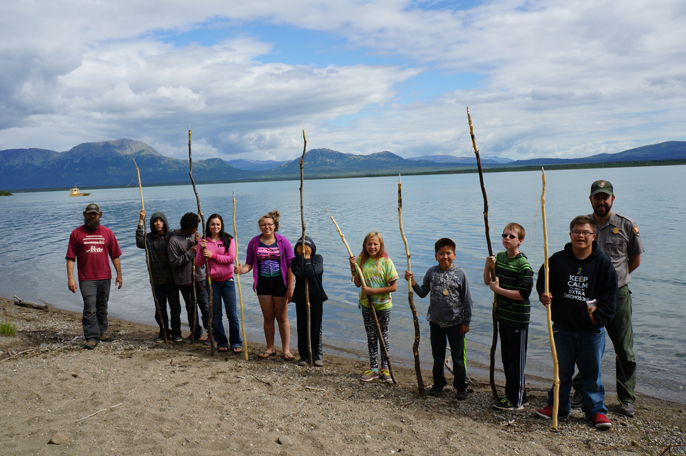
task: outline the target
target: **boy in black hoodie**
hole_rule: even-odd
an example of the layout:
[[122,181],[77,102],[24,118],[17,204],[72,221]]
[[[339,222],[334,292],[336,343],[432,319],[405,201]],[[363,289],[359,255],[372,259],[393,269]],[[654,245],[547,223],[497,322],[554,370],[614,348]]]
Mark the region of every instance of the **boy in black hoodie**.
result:
[[[176,342],[182,342],[180,317],[181,309],[178,288],[175,284],[171,267],[168,256],[168,245],[171,233],[166,217],[163,212],[154,212],[150,219],[150,233],[144,234],[144,223],[146,211],[140,210],[138,226],[136,232],[136,246],[145,249],[144,238],[147,245],[149,261],[153,284],[161,315],[155,309],[155,319],[160,327],[160,331],[156,341],[162,343],[165,339],[165,329],[167,332],[166,337]],[[167,312],[167,303],[168,301],[171,314],[171,332],[169,332],[169,318]]]
[[[618,288],[617,274],[609,258],[601,252],[595,240],[596,232],[595,220],[587,216],[577,216],[570,224],[570,234],[571,242],[566,245],[564,250],[553,254],[549,261],[549,294],[544,291],[544,265],[539,272],[536,286],[541,302],[546,306],[551,305],[554,337],[558,358],[560,383],[559,396],[559,415],[563,417],[570,414],[570,393],[575,362],[582,373],[584,383],[583,410],[587,419],[600,429],[607,429],[611,427],[604,401],[605,392],[601,377],[601,362],[605,347],[605,325],[614,317]],[[552,387],[548,395],[547,406],[537,411],[536,415],[548,419],[552,418],[554,391]]]
[[316,254],[316,246],[310,237],[305,236],[305,251],[303,256],[302,247],[302,238],[298,239],[294,249],[295,256],[291,263],[291,270],[296,279],[294,292],[292,300],[296,303],[298,339],[298,349],[301,359],[299,364],[304,366],[309,364],[309,359],[307,339],[307,305],[305,289],[305,279],[308,279],[310,307],[310,323],[312,355],[314,365],[322,368],[322,328],[323,302],[328,299],[322,285],[323,265],[323,257]]

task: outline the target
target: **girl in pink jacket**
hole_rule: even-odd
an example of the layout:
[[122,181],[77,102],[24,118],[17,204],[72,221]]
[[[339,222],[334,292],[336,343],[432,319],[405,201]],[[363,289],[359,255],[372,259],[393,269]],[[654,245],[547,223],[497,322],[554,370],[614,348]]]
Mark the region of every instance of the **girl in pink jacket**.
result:
[[[210,234],[208,238],[200,240],[196,255],[196,265],[201,267],[208,263],[208,274],[211,280],[213,296],[213,333],[219,352],[228,352],[229,344],[234,354],[241,353],[243,344],[240,333],[240,328],[236,305],[234,278],[234,265],[236,254],[236,247],[232,237],[224,231],[224,223],[222,217],[218,214],[212,214],[207,221],[205,232]],[[229,323],[229,338],[227,338],[222,321],[222,299]]]

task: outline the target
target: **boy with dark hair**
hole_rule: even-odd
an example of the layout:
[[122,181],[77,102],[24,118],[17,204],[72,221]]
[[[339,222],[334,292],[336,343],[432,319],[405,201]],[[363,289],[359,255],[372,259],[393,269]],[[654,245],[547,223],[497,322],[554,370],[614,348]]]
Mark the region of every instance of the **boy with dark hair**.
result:
[[[544,291],[544,265],[539,272],[536,286],[542,305],[551,306],[554,338],[558,357],[560,383],[559,392],[559,415],[563,417],[570,414],[570,393],[575,363],[583,377],[584,392],[581,406],[587,419],[600,429],[607,429],[611,426],[604,403],[605,391],[602,381],[601,362],[605,347],[605,325],[614,318],[618,289],[617,275],[611,261],[599,248],[596,242],[596,224],[593,218],[586,216],[577,216],[570,224],[570,241],[563,250],[552,255],[549,261],[549,294]],[[548,393],[547,406],[535,412],[538,416],[548,419],[552,417],[554,387]]]
[[[203,267],[195,267],[195,283],[193,283],[193,267],[197,249],[197,243],[200,238],[197,232],[197,226],[200,218],[194,212],[188,212],[182,216],[180,221],[181,229],[173,231],[168,243],[168,253],[169,261],[172,267],[174,281],[180,290],[186,305],[187,315],[191,334],[185,341],[202,340],[202,329],[198,323],[193,298],[193,287],[194,285],[197,300],[197,304],[200,309],[203,326],[207,330],[209,321],[209,310],[208,297],[205,287],[205,273]],[[210,344],[208,339],[205,343]]]
[[[164,342],[165,336],[175,342],[182,342],[180,317],[181,309],[178,288],[174,282],[172,268],[169,262],[168,253],[168,245],[171,233],[166,217],[163,212],[154,212],[150,218],[150,232],[146,234],[144,230],[144,224],[146,213],[144,209],[139,212],[139,220],[136,232],[136,246],[143,250],[147,245],[151,276],[159,308],[155,310],[155,319],[160,329],[156,342]],[[169,317],[167,311],[167,303],[168,301],[171,317],[171,332],[169,332]]]
[[435,396],[440,395],[447,384],[444,374],[444,366],[447,340],[453,353],[454,369],[454,378],[453,385],[456,391],[456,398],[460,400],[468,399],[466,376],[465,336],[468,331],[472,313],[472,301],[468,281],[464,270],[453,263],[456,257],[454,241],[443,237],[435,243],[435,257],[438,263],[427,271],[422,286],[418,285],[411,272],[405,271],[405,280],[411,280],[414,291],[422,298],[431,292],[427,318],[430,323],[430,336],[433,360],[433,375],[434,383],[428,394]]
[[[530,315],[530,303],[529,298],[533,284],[533,271],[526,256],[518,250],[525,237],[525,229],[517,223],[511,223],[505,226],[502,235],[502,243],[506,251],[487,257],[483,273],[483,280],[495,294],[497,314],[501,344],[501,354],[506,381],[505,396],[497,399],[493,407],[502,410],[521,410],[527,402],[525,386],[525,376],[526,356]],[[492,280],[491,271],[495,268],[495,280]]]

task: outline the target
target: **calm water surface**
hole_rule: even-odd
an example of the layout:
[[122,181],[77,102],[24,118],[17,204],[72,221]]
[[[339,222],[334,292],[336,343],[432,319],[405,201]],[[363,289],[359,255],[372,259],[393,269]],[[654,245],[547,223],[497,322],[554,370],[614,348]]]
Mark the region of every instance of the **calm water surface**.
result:
[[[684,245],[683,231],[686,224],[686,166],[548,171],[546,202],[550,253],[560,250],[568,240],[568,223],[574,216],[591,212],[588,196],[591,181],[605,178],[613,183],[617,198],[613,209],[636,220],[646,249],[640,268],[632,275],[635,345],[639,366],[639,392],[685,403],[686,364],[686,307],[681,303],[686,271],[678,245]],[[140,204],[138,189],[132,188],[96,190],[90,197],[70,198],[67,191],[26,193],[0,199],[0,235],[5,241],[0,247],[0,296],[47,302],[69,310],[82,311],[81,295],[68,292],[64,258],[70,231],[82,223],[82,210],[88,202],[98,202],[104,211],[102,223],[113,230],[121,245],[124,288],[110,292],[110,315],[154,325],[152,300],[143,251],[135,247],[135,232]],[[366,339],[357,302],[357,291],[350,281],[347,253],[325,210],[326,205],[337,220],[354,252],[359,253],[364,235],[373,230],[382,233],[389,254],[401,276],[406,267],[406,257],[398,226],[397,203],[397,178],[361,178],[305,181],[305,214],[308,230],[325,262],[324,285],[329,296],[324,313],[324,344],[366,357]],[[412,268],[419,280],[434,263],[433,244],[439,237],[450,237],[457,243],[457,263],[467,271],[474,301],[474,314],[466,348],[470,374],[485,375],[492,329],[490,315],[492,294],[480,279],[487,250],[484,234],[483,203],[477,174],[460,175],[412,176],[403,177],[403,220],[412,256]],[[282,213],[280,233],[294,243],[301,234],[298,181],[281,182],[199,185],[198,190],[205,216],[218,211],[229,224],[232,217],[231,190],[236,192],[239,260],[244,261],[248,239],[258,234],[257,218],[275,208]],[[522,248],[536,272],[543,261],[543,240],[540,215],[541,173],[537,172],[486,173],[485,182],[490,204],[489,218],[494,252],[502,249],[499,235],[504,225],[514,220],[524,226],[528,233]],[[394,302],[391,324],[391,352],[396,364],[410,364],[414,329],[407,301],[407,283],[401,280]],[[143,188],[148,213],[162,210],[175,228],[184,212],[197,210],[191,185]],[[553,377],[544,312],[538,300],[533,298],[527,373],[545,378]],[[241,277],[244,294],[246,326],[250,340],[263,341],[261,315],[249,274]],[[416,298],[422,332],[420,355],[427,368],[431,362],[426,311],[429,301]],[[609,339],[604,364],[606,388],[614,389],[614,355]],[[295,311],[292,305],[289,314],[295,326]]]

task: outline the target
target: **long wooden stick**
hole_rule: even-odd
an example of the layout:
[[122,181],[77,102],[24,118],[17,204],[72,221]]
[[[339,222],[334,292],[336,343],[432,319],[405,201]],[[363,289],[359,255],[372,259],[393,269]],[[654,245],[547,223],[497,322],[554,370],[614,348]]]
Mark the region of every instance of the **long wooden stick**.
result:
[[[415,370],[418,384],[418,388],[420,395],[425,396],[426,394],[422,376],[420,360],[418,351],[420,340],[420,329],[417,312],[416,308],[413,301],[413,291],[411,282],[411,278],[408,282],[408,302],[412,312],[415,332],[415,336],[413,346],[413,351],[415,363]],[[402,216],[402,189],[401,178],[399,174],[398,189],[398,205],[399,225],[401,236],[405,246],[407,261],[407,270],[411,273],[411,257],[407,240],[404,231]]]
[[[551,305],[546,306],[547,316],[547,324],[553,362],[554,390],[554,400],[552,420],[552,429],[557,431],[558,427],[559,397],[560,380],[559,377],[559,366],[553,330]],[[545,204],[546,181],[544,169],[542,167],[542,189],[541,202],[542,224],[544,244],[544,293],[549,294],[549,269],[547,223],[546,219]]]
[[[208,308],[208,321],[209,319],[207,331],[211,346],[211,355],[215,355],[216,346],[212,332],[213,308],[213,294],[210,275],[211,271],[210,263],[209,259],[205,261],[206,265],[208,284],[208,301],[209,299]],[[189,127],[189,139],[188,143],[189,159],[189,175],[195,195],[197,203],[198,213],[201,219],[203,239],[206,239],[205,226],[205,220],[201,208],[200,202],[192,172],[191,138],[191,131]],[[197,307],[197,297],[195,293],[195,280],[193,284],[195,306]],[[196,320],[197,322],[197,308],[196,310]],[[195,261],[193,265],[195,269]]]
[[[243,347],[244,357],[247,362],[249,358],[248,355],[248,348],[246,332],[245,328],[244,315],[244,309],[242,295],[242,291],[239,276],[239,274],[235,274],[235,277],[238,289],[240,307],[241,319],[241,323],[243,338]],[[235,194],[232,190],[233,212],[234,241],[236,248],[236,252],[238,251],[237,247],[238,245],[236,223],[236,203]]]
[[[304,127],[303,125],[303,137],[304,143],[302,156],[300,160],[300,207],[301,213],[302,235],[301,251],[303,256],[303,273],[304,271],[305,246],[306,226],[304,215],[303,195],[304,177],[304,158],[305,158],[307,142]],[[313,367],[313,359],[311,335],[311,310],[309,296],[309,281],[307,277],[304,277],[305,285],[305,293],[307,313],[307,345],[310,367]]]
[[[485,227],[485,233],[489,256],[493,256],[493,254],[490,237],[490,229],[488,221],[488,201],[485,188],[482,169],[479,152],[476,144],[471,117],[467,106],[468,120],[472,143],[476,158],[478,169],[481,188],[484,204],[484,212],[483,212]],[[492,310],[493,332],[492,343],[490,353],[490,359],[489,376],[490,384],[494,399],[498,398],[494,375],[495,367],[495,354],[497,345],[498,335],[497,306],[497,294],[494,294]],[[496,277],[494,268],[491,271],[491,280],[495,281]]]
[[[148,253],[147,240],[147,230],[145,218],[143,220],[144,233],[143,238],[147,269],[149,274],[149,278],[155,305],[158,318],[163,327],[163,337],[166,345],[168,341],[167,328],[162,317],[161,309],[156,295]],[[140,176],[140,172],[135,159],[132,158],[137,171],[138,181],[142,210],[145,211],[144,205],[144,201]]]
[[[367,301],[375,320],[379,341],[387,361],[390,375],[394,384],[398,384],[393,372],[390,357],[384,341],[376,311],[369,296],[366,296]],[[341,238],[347,250],[350,257],[354,257],[354,256],[344,236],[335,220],[326,207],[325,207]],[[361,287],[365,287],[367,285],[363,275],[361,267],[355,261],[355,267],[361,281]]]

